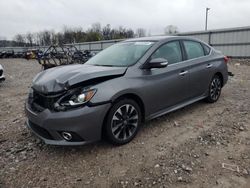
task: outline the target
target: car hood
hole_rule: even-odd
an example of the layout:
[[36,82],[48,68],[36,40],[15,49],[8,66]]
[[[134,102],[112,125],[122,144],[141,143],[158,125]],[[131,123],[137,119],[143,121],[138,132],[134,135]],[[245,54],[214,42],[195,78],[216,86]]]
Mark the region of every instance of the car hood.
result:
[[89,81],[90,85],[92,80],[98,80],[99,82],[107,80],[104,78],[111,78],[124,75],[127,69],[126,67],[108,67],[104,66],[82,65],[65,65],[67,66],[62,66],[49,69],[45,71],[40,72],[33,80],[33,83],[32,88],[37,91],[46,94],[53,93],[57,93],[66,90],[71,87],[82,83],[86,81]]

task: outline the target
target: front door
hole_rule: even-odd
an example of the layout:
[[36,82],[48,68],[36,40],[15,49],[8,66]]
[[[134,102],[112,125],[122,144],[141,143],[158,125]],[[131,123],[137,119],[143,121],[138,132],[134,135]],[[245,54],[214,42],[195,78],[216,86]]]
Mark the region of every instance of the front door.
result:
[[179,41],[173,41],[165,44],[160,47],[152,54],[151,59],[158,58],[165,58],[168,62],[168,66],[164,68],[158,68],[147,70],[143,70],[143,77],[146,86],[144,91],[147,92],[147,102],[150,103],[150,114],[154,114],[171,106],[178,104],[187,99],[187,93],[186,91],[188,82],[188,78],[189,74],[188,74],[186,65],[182,61],[183,57]]

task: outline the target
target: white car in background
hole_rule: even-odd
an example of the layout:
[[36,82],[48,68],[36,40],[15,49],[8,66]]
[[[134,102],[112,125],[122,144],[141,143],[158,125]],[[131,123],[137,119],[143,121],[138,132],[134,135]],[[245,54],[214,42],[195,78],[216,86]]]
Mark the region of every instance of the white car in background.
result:
[[3,72],[3,68],[0,64],[0,82],[4,81],[5,79],[5,77]]

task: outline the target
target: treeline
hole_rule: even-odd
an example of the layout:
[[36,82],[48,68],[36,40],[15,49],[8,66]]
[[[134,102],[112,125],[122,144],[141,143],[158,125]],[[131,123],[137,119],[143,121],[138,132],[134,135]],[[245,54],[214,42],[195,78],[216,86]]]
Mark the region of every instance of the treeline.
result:
[[64,27],[62,32],[57,32],[46,30],[41,32],[35,33],[28,33],[24,35],[18,33],[13,39],[13,45],[18,46],[45,46],[53,44],[63,44],[74,43],[85,42],[105,40],[120,39],[139,37],[146,36],[146,30],[142,28],[139,28],[135,31],[122,27],[116,28],[112,28],[110,23],[103,27],[98,23],[94,23],[96,24],[92,24],[91,28],[85,31],[81,28],[72,28]]
[[[52,30],[46,30],[39,32],[35,33],[19,34],[15,35],[12,41],[5,40],[3,37],[2,41],[0,38],[0,47],[17,46],[23,47],[24,46],[28,47],[33,46],[47,46],[53,44],[65,44],[85,42],[98,41],[103,40],[122,39],[138,37],[150,36],[150,33],[146,34],[146,30],[143,28],[139,28],[134,31],[134,30],[123,27],[116,28],[112,28],[110,24],[105,25],[107,26],[102,27],[100,23],[94,23],[89,29],[85,30],[81,28],[74,28],[64,27],[61,32],[55,32]],[[178,33],[178,28],[173,25],[168,25],[163,29],[163,33],[167,35],[171,34],[170,35]]]

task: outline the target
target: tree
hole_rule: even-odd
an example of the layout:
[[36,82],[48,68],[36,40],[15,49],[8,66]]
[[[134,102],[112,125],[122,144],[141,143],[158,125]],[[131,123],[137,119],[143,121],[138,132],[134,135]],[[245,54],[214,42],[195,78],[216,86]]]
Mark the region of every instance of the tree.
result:
[[138,37],[145,37],[146,35],[146,30],[143,28],[138,28],[136,31],[137,38]]
[[24,36],[20,34],[18,34],[14,36],[14,41],[16,41],[17,45],[20,46],[24,46],[25,42]]
[[91,26],[91,30],[90,28],[91,32],[97,33],[101,33],[101,24],[97,22],[98,23],[93,23]]
[[169,35],[178,33],[178,27],[173,25],[169,25],[165,27],[164,30],[164,34]]
[[58,38],[57,34],[53,31],[51,31],[51,44],[58,44]]
[[102,32],[103,38],[104,40],[108,40],[112,39],[111,32],[112,31],[111,28],[110,24],[107,24],[104,28],[103,26]]
[[133,30],[132,29],[128,29],[126,32],[126,38],[134,38],[134,34],[135,35]]
[[41,33],[42,45],[49,46],[47,45],[51,45],[51,31],[46,30],[42,32]]
[[72,29],[69,28],[65,26],[64,28],[63,35],[63,39],[64,37],[63,43],[74,43],[75,42],[74,39],[73,33]]
[[58,34],[57,32],[57,40],[59,45],[65,44],[64,43],[64,35],[63,34],[59,32]]
[[29,45],[29,46],[33,46],[34,39],[34,35],[30,33],[27,33],[26,35],[26,39]]
[[82,32],[82,28],[75,28],[73,31],[73,37],[75,42],[82,42],[86,41],[86,34],[83,30]]
[[101,34],[96,32],[88,31],[86,35],[86,42],[96,41],[100,41],[102,38]]
[[138,29],[136,34],[134,32],[132,29],[128,29],[124,27],[120,26],[119,28],[112,28],[110,24],[108,24],[102,28],[100,23],[95,23],[90,26],[92,27],[85,31],[80,27],[76,28],[71,28],[64,26],[63,31],[56,33],[52,30],[46,30],[36,33],[28,33],[24,36],[19,34],[14,37],[13,45],[22,46],[26,45],[26,41],[29,46],[38,45],[43,46],[47,46],[53,44],[60,44],[60,45],[69,43],[73,43],[86,42],[104,40],[119,39],[132,38],[136,35],[139,37],[142,37],[146,35],[146,33],[145,29],[141,28]]

